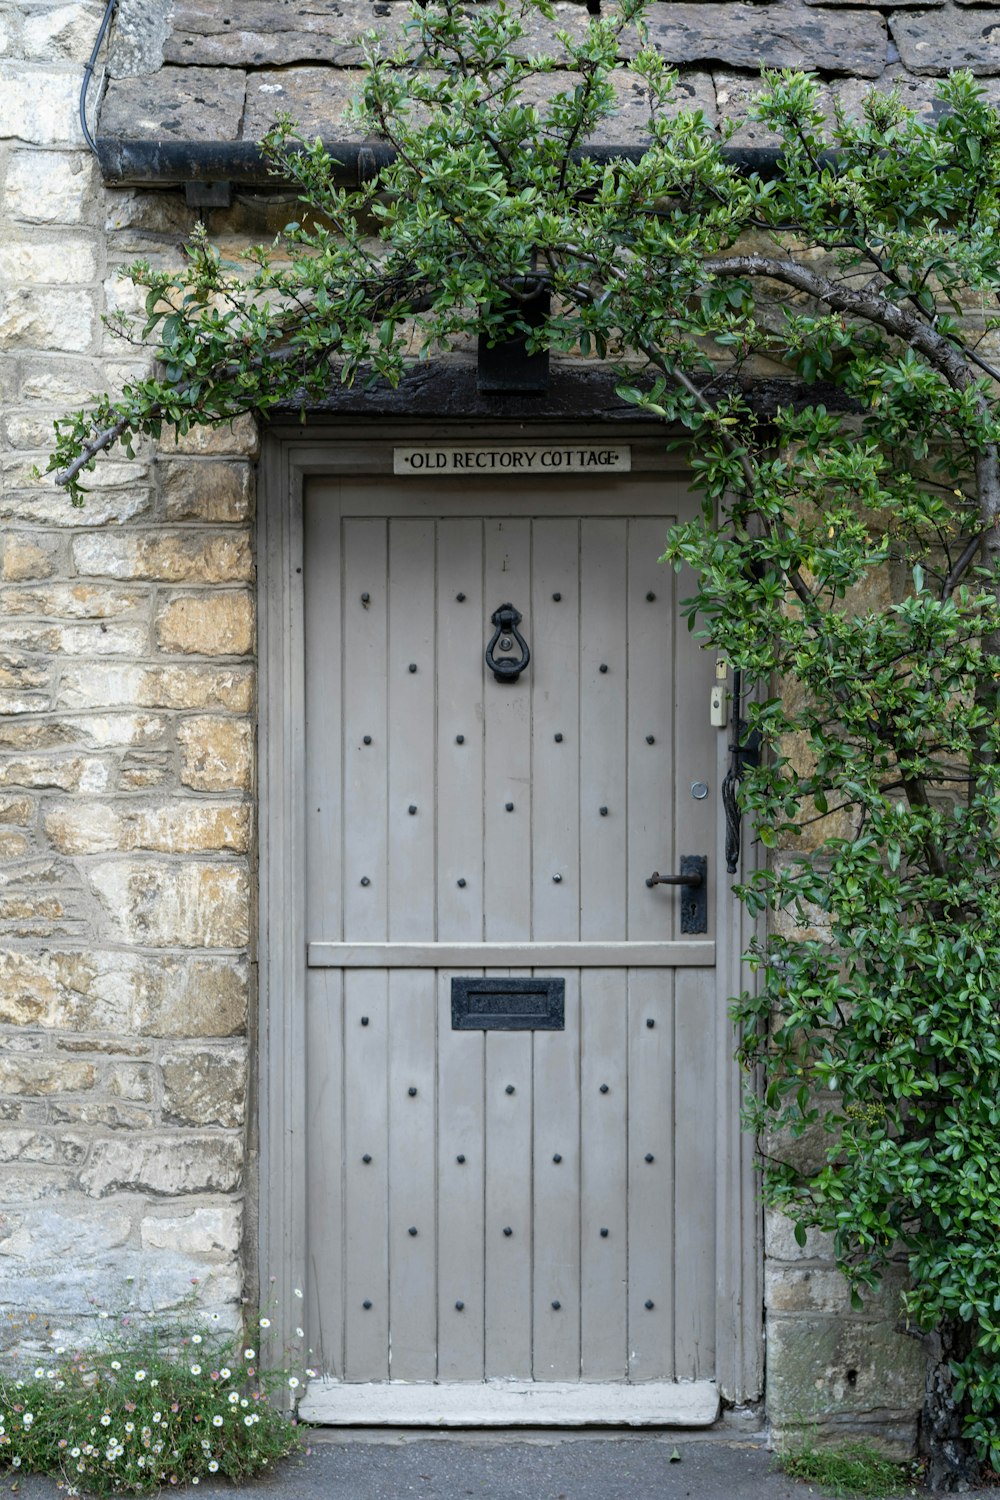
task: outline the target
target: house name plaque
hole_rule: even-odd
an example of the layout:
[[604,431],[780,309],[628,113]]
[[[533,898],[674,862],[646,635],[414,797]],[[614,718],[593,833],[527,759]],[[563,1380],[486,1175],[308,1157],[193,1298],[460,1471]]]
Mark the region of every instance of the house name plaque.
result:
[[569,442],[549,445],[515,445],[473,446],[443,445],[393,448],[393,471],[395,475],[488,473],[492,474],[609,473],[627,473],[631,471],[631,446],[617,445]]

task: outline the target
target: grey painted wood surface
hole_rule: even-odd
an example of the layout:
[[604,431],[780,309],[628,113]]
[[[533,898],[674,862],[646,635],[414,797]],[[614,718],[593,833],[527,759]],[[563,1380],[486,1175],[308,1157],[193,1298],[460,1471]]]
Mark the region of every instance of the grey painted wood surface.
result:
[[[338,1381],[476,1382],[491,1378],[606,1384],[612,1393],[634,1382],[712,1379],[716,1285],[715,1091],[721,1033],[713,969],[714,935],[681,939],[676,890],[646,888],[645,877],[687,853],[715,854],[715,798],[693,803],[690,782],[711,777],[717,748],[707,715],[713,664],[677,624],[675,576],[655,563],[669,517],[691,505],[683,480],[640,474],[609,486],[552,480],[543,488],[419,481],[315,481],[306,488],[304,561],[308,627],[305,729],[309,795],[308,950],[318,1006],[307,1058],[310,1180],[310,1260],[316,1267],[310,1333],[326,1374]],[[566,977],[564,1032],[452,1032],[450,974],[512,972]],[[482,665],[490,612],[509,599],[522,613],[533,662],[518,683],[496,683]]]

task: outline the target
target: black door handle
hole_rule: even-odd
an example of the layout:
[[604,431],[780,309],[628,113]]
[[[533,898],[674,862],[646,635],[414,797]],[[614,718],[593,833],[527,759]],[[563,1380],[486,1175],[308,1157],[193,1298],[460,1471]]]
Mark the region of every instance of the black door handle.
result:
[[646,886],[651,888],[660,885],[676,885],[684,888],[681,900],[681,931],[685,934],[707,933],[708,929],[708,901],[707,856],[682,855],[679,860],[680,870],[679,874],[663,876],[656,872],[645,880]]
[[695,888],[700,887],[703,883],[702,873],[690,873],[667,876],[662,876],[657,871],[645,881],[647,887],[653,887],[659,885],[677,885]]

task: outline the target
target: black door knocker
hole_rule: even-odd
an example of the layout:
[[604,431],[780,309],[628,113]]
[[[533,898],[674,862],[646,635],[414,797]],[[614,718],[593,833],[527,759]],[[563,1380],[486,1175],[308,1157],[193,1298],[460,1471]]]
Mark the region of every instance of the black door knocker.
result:
[[[491,623],[496,627],[486,650],[485,661],[497,681],[502,683],[515,681],[530,662],[530,652],[527,644],[517,628],[523,618],[511,603],[504,603],[491,615]],[[494,657],[494,651],[497,647],[504,652],[511,651],[516,643],[521,653],[519,658],[508,656]]]

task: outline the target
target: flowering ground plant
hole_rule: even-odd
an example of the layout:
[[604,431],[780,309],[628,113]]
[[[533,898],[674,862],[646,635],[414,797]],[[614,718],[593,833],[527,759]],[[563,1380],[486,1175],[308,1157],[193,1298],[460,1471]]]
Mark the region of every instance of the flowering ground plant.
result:
[[256,1346],[221,1337],[217,1333],[158,1326],[137,1328],[133,1319],[111,1321],[111,1334],[98,1351],[58,1350],[55,1362],[20,1377],[0,1377],[0,1473],[10,1469],[62,1477],[69,1495],[147,1494],[169,1486],[195,1485],[214,1476],[239,1481],[256,1475],[300,1446],[300,1433],[291,1408],[302,1383],[298,1375],[261,1369]]

